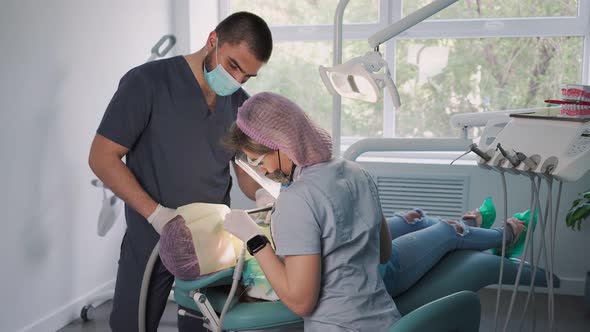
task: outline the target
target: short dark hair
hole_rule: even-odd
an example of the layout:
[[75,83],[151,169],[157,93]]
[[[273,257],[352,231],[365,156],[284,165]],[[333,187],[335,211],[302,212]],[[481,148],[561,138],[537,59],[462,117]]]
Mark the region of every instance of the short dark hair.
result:
[[266,63],[271,56],[273,45],[271,32],[268,26],[264,20],[255,14],[247,12],[237,12],[227,17],[219,23],[215,29],[219,39],[219,46],[226,42],[234,45],[242,42],[246,42],[249,48],[258,60]]
[[239,152],[244,149],[250,151],[254,153],[263,154],[268,153],[274,151],[274,150],[264,145],[257,143],[248,136],[234,123],[231,127],[226,135],[222,139],[222,144],[228,149],[234,152]]

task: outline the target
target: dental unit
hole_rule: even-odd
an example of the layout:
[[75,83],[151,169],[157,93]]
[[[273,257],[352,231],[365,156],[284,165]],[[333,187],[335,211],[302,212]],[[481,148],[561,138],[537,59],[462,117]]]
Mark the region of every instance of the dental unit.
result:
[[[590,167],[590,118],[565,116],[563,109],[553,107],[539,109],[495,112],[476,114],[464,114],[455,116],[450,120],[453,125],[464,128],[486,125],[478,144],[471,144],[466,152],[474,152],[477,156],[477,165],[485,169],[492,170],[500,174],[504,193],[504,220],[507,220],[507,194],[505,173],[525,176],[531,180],[530,210],[538,212],[540,229],[540,245],[534,245],[535,253],[533,249],[533,232],[527,232],[523,253],[511,298],[505,322],[502,331],[507,331],[513,309],[521,271],[528,254],[533,268],[536,272],[542,257],[546,271],[549,298],[548,311],[549,331],[553,331],[555,323],[554,287],[552,282],[555,264],[556,229],[563,182],[575,182],[587,173]],[[499,305],[502,282],[501,271],[496,301],[496,308],[493,331],[497,331]],[[531,298],[535,288],[531,281],[520,323],[521,327]],[[544,209],[541,204],[540,191],[544,181],[548,191]],[[553,181],[558,181],[557,200],[553,200]],[[530,228],[535,213],[531,213]]]

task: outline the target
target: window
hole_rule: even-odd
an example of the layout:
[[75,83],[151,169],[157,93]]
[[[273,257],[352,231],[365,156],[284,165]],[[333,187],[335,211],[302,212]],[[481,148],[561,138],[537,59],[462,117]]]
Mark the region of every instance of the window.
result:
[[397,113],[397,121],[396,135],[403,137],[443,137],[458,136],[459,130],[450,126],[449,119],[453,114],[540,107],[545,105],[544,100],[557,97],[559,82],[580,82],[583,42],[581,37],[526,37],[524,38],[499,38],[404,40],[397,43],[396,54],[396,81],[403,103]]
[[[346,142],[363,137],[456,137],[460,132],[449,125],[452,114],[536,107],[544,106],[544,100],[557,97],[559,83],[576,83],[589,84],[590,32],[590,0],[552,0],[460,0],[443,11],[384,44],[380,48],[392,71],[401,96],[402,106],[394,111],[388,96],[376,104],[342,99],[342,141]],[[318,65],[332,66],[333,19],[338,0],[297,0],[276,1],[268,0],[220,0],[220,18],[241,10],[252,11],[267,20],[273,33],[275,48],[268,64],[261,70],[259,78],[249,81],[245,87],[248,92],[271,91],[283,94],[294,100],[324,128],[332,129],[332,98],[322,83],[318,71]],[[367,41],[369,36],[430,2],[430,0],[351,0],[344,13],[344,32],[343,62],[370,51]]]
[[[434,19],[469,19],[492,18],[512,18],[537,17],[576,16],[578,7],[576,0],[528,0],[524,1],[504,0],[489,1],[489,0],[480,1],[474,0],[461,0],[444,10],[438,13],[431,18]],[[403,16],[407,15],[431,2],[427,0],[403,0]]]
[[[334,11],[336,8],[339,0],[284,0],[280,1],[264,0],[230,0],[230,12],[245,11],[253,12],[264,18],[267,23],[272,26],[297,25],[333,25]],[[378,0],[364,0],[362,1],[351,1],[347,7],[347,14],[344,18],[344,23],[370,23],[378,21]]]

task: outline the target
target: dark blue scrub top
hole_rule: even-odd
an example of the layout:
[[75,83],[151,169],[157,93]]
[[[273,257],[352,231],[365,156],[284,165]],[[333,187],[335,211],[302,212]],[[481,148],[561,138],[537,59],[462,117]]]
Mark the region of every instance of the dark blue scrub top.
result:
[[[147,63],[130,70],[120,81],[118,88],[105,113],[97,132],[109,139],[129,149],[126,159],[127,165],[147,193],[156,201],[169,208],[176,208],[183,205],[197,202],[230,204],[230,191],[232,183],[229,171],[229,163],[234,154],[221,145],[220,141],[236,118],[237,109],[249,96],[241,88],[231,96],[217,98],[216,111],[210,112],[201,89],[188,64],[182,55],[171,58]],[[141,219],[142,224],[146,224],[145,219],[136,212],[127,207],[126,212],[128,226],[131,219]]]

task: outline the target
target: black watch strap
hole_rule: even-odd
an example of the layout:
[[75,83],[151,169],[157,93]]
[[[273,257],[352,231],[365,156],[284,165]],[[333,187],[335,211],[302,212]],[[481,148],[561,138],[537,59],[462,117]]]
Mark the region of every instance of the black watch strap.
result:
[[264,248],[269,242],[268,238],[264,235],[258,234],[247,241],[247,244],[246,244],[248,252],[253,256],[256,253]]

